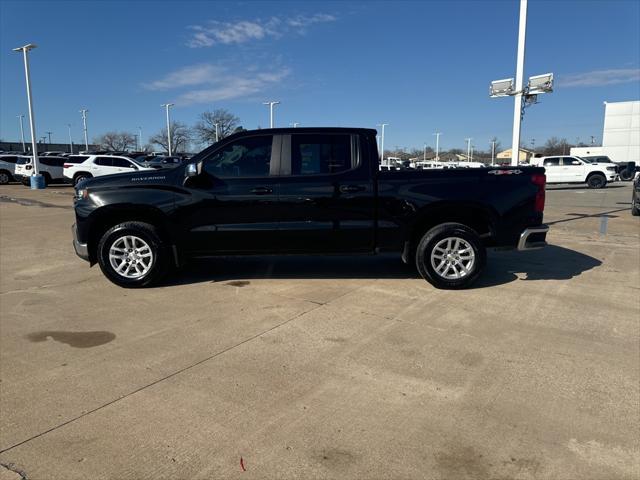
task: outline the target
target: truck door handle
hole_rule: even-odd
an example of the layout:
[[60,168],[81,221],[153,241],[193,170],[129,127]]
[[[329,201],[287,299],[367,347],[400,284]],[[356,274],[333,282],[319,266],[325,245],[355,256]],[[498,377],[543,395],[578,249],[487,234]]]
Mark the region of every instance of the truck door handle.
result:
[[352,185],[344,185],[340,187],[340,191],[343,193],[353,193],[357,192],[364,191],[366,188],[362,186]]
[[272,188],[266,187],[256,187],[251,190],[251,193],[258,195],[261,195],[270,194],[273,192]]

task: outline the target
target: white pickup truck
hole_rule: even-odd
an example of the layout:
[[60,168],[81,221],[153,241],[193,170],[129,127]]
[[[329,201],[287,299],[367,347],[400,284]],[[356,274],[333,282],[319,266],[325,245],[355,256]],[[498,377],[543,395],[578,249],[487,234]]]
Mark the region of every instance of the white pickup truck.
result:
[[617,176],[616,166],[612,164],[606,164],[590,163],[575,156],[549,156],[545,157],[531,158],[531,164],[537,166],[543,166],[546,170],[546,174],[547,184],[587,184],[589,188],[603,188],[609,182],[615,181]]

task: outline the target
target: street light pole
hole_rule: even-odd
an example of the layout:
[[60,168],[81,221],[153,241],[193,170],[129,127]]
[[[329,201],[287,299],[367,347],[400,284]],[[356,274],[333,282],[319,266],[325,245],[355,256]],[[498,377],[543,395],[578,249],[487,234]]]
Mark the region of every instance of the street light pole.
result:
[[525,51],[526,32],[527,10],[527,0],[520,0],[520,7],[519,30],[517,60],[515,85],[516,93],[514,97],[513,136],[512,137],[512,154],[511,165],[516,167],[519,163],[519,159],[522,110],[522,101],[524,85],[524,73]]
[[299,124],[299,122],[294,122],[289,124],[291,125],[290,126],[294,127],[292,128],[297,128]]
[[280,102],[278,101],[266,101],[268,102],[263,102],[263,105],[268,105],[270,110],[270,128],[274,128],[274,106],[280,104]]
[[471,160],[469,161],[473,161],[473,150],[474,146],[472,144],[471,149]]
[[390,124],[384,123],[379,125],[377,125],[381,127],[381,149],[380,153],[381,157],[381,165],[385,164],[384,163],[384,145],[385,127],[389,125]]
[[219,141],[219,123],[214,123],[215,131],[215,140],[217,144]]
[[51,136],[52,132],[48,131],[44,133],[48,134],[49,145],[51,145]]
[[426,162],[426,151],[427,145],[425,142],[424,144],[423,157],[423,161]]
[[167,134],[168,146],[168,155],[171,156],[172,154],[172,145],[171,140],[170,125],[170,121],[169,108],[175,104],[171,103],[166,103],[168,104],[163,104],[160,106],[165,107],[166,111]]
[[471,147],[470,143],[472,139],[473,138],[466,138],[467,146],[467,161],[470,161],[470,157]]
[[28,44],[22,47],[15,48],[12,50],[17,52],[22,51],[23,53],[28,103],[31,136],[33,161],[33,176],[38,175],[39,168],[37,142],[32,97],[29,66],[28,55],[29,50],[36,48],[36,44]]
[[83,109],[79,111],[82,115],[83,125],[83,130],[85,145],[85,151],[88,151],[88,140],[87,129],[86,118],[86,114],[88,111],[87,109]]
[[21,136],[22,148],[23,153],[27,152],[26,151],[26,148],[24,136],[23,121],[24,115],[18,115],[17,117],[19,120],[20,132]]
[[71,134],[71,124],[67,124],[68,128],[69,140],[69,152],[72,153],[73,153],[72,139]]
[[138,150],[141,151],[142,151],[142,127],[140,126],[138,127],[139,133],[138,139],[139,141]]
[[436,135],[436,155],[435,160],[438,161],[439,161],[439,138],[441,134],[441,132],[437,132],[433,134]]
[[492,147],[492,156],[491,165],[494,165],[495,163],[495,140],[493,140],[491,141]]

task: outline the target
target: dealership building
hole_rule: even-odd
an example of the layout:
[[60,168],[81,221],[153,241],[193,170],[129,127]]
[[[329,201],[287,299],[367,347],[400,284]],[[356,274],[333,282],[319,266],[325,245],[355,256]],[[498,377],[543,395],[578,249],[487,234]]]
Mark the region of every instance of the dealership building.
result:
[[571,148],[571,155],[586,156],[606,155],[613,161],[617,163],[628,162],[635,162],[640,166],[640,101],[627,101],[623,102],[605,102],[604,126],[602,140],[602,146]]

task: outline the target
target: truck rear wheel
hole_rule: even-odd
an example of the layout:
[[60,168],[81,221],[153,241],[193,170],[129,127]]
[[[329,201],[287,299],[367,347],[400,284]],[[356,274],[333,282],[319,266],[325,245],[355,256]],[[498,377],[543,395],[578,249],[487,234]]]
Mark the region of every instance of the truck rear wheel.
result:
[[447,223],[438,225],[427,231],[420,241],[416,250],[416,266],[422,277],[438,289],[462,289],[471,285],[481,274],[486,263],[486,250],[480,238],[476,232],[467,226],[456,223]]
[[143,222],[126,222],[117,225],[108,230],[102,237],[99,243],[97,252],[98,262],[103,273],[108,279],[117,285],[127,288],[144,287],[150,286],[161,280],[169,270],[170,261],[168,249],[154,226]]

